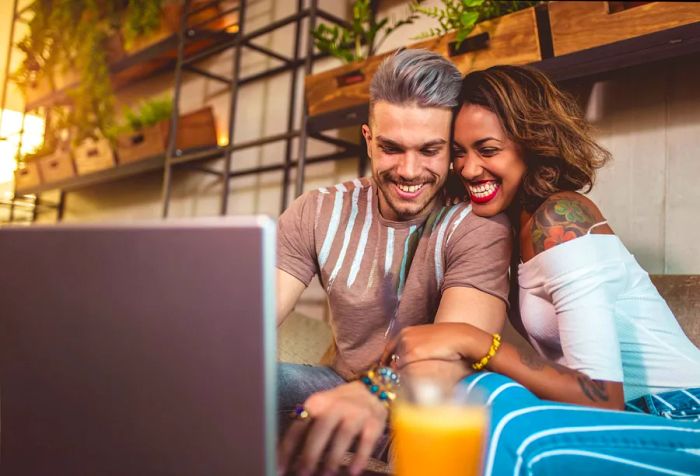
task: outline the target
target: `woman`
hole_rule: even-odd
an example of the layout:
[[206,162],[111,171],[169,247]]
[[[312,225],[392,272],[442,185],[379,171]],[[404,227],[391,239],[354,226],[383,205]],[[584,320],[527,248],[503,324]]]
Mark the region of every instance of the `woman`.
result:
[[504,211],[510,215],[518,238],[514,256],[520,258],[511,295],[511,322],[532,344],[538,355],[524,353],[496,337],[467,324],[438,324],[403,329],[394,349],[401,367],[423,359],[465,360],[488,372],[473,373],[466,382],[486,393],[493,412],[491,439],[485,463],[485,474],[612,474],[700,474],[700,350],[690,342],[642,268],[617,237],[596,205],[578,191],[591,189],[596,169],[609,160],[609,153],[591,139],[589,128],[573,100],[550,82],[542,73],[523,67],[499,66],[467,75],[463,80],[462,103],[455,121],[455,172],[460,175],[470,196],[473,213],[488,217]]

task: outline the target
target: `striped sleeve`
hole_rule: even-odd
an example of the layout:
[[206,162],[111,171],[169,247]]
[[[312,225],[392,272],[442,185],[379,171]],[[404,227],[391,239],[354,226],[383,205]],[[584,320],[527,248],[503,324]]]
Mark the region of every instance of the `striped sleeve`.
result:
[[282,213],[278,220],[277,267],[298,279],[307,286],[318,271],[318,258],[316,253],[314,231],[315,209],[315,202],[314,198],[319,192],[313,191],[304,194],[296,199],[289,208]]

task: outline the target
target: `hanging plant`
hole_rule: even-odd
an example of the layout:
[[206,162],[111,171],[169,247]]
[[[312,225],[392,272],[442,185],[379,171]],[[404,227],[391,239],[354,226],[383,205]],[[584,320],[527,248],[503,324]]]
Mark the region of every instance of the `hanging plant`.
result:
[[148,35],[158,30],[160,26],[164,4],[164,0],[129,0],[128,5],[124,17],[124,22],[122,30],[126,47],[130,48],[137,39]]
[[388,36],[401,27],[412,23],[418,17],[417,13],[412,12],[407,17],[389,25],[389,19],[385,18],[378,21],[372,8],[370,0],[355,0],[352,5],[352,16],[350,27],[346,28],[335,25],[331,26],[321,23],[312,33],[316,48],[347,63],[363,60],[375,53]]
[[[88,0],[35,0],[28,8],[31,19],[28,25],[28,33],[17,45],[25,56],[20,66],[12,75],[12,79],[25,94],[43,82],[48,82],[52,90],[56,90],[56,77],[71,72],[76,72],[79,78],[76,86],[67,92],[72,105],[65,122],[73,131],[73,141],[77,143],[88,137],[95,138],[100,135],[111,138],[110,131],[114,131],[114,94],[111,84],[106,44],[109,37],[117,34],[121,27],[130,38],[149,33],[160,26],[160,13],[164,0],[112,0],[108,1]],[[47,128],[47,137],[52,133]]]
[[421,14],[437,20],[438,26],[430,29],[413,39],[422,39],[444,35],[454,30],[455,35],[456,49],[471,34],[477,23],[504,15],[533,6],[542,2],[536,1],[512,1],[490,0],[441,0],[442,6],[426,7],[421,5],[422,1],[413,1],[410,7],[412,14]]

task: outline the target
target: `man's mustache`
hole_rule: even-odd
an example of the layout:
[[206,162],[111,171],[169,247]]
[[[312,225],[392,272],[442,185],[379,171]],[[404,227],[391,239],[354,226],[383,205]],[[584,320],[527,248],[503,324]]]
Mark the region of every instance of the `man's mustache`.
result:
[[386,171],[379,174],[379,176],[383,181],[387,181],[409,186],[411,185],[432,184],[437,181],[436,177],[428,174],[413,178],[409,180],[404,178],[395,172],[391,171]]

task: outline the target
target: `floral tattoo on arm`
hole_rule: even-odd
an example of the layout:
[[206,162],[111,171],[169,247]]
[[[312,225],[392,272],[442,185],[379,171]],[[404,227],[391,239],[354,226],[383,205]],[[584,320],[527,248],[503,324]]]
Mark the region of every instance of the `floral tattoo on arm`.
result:
[[586,234],[590,228],[595,222],[592,214],[585,205],[577,201],[569,199],[554,199],[546,202],[538,208],[533,217],[531,232],[533,246],[535,253],[540,253],[553,247]]

